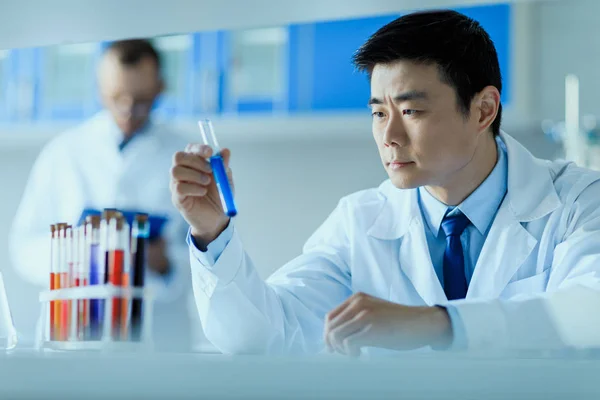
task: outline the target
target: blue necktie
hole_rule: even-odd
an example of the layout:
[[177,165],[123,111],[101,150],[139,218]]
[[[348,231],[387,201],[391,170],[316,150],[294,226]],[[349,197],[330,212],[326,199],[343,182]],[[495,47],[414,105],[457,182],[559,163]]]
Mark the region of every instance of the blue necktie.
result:
[[444,288],[448,300],[462,299],[466,297],[468,287],[465,274],[464,255],[460,237],[462,233],[470,223],[469,219],[463,214],[459,212],[458,214],[450,216],[446,216],[442,222],[442,228],[446,236],[446,248],[444,254],[443,268]]

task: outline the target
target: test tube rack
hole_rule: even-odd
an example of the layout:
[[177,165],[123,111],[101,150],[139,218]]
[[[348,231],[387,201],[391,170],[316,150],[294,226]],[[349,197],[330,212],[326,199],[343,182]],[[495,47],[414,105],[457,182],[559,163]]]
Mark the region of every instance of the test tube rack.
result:
[[[121,287],[106,284],[42,291],[38,297],[41,304],[41,328],[36,339],[36,348],[41,351],[89,351],[112,352],[140,352],[151,351],[153,347],[151,331],[152,321],[153,296],[150,288]],[[70,315],[69,334],[67,340],[52,340],[50,333],[50,307],[53,301],[72,301],[71,305],[79,300],[104,300],[105,305],[102,320],[102,332],[99,340],[82,340],[77,336],[76,307],[71,307]],[[111,336],[112,322],[112,309],[109,305],[110,301],[117,298],[126,301],[143,300],[141,327],[141,337],[139,341],[123,340],[116,340]]]

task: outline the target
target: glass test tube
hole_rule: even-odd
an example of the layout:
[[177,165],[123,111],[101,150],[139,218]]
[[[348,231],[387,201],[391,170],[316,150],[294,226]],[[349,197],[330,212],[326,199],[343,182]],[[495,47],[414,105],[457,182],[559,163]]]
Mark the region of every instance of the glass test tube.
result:
[[[57,225],[50,225],[51,236],[50,241],[51,246],[50,275],[50,279],[49,286],[50,290],[56,290],[55,276],[57,265],[58,260],[57,237],[58,232],[57,229]],[[49,321],[48,319],[49,328],[50,340],[55,340],[56,332],[55,309],[55,301],[51,301],[49,305]]]
[[[124,220],[122,216],[115,216],[110,217],[108,228],[108,271],[109,283],[116,287],[121,287],[123,284],[124,260],[125,250],[122,241],[123,224]],[[116,297],[111,300],[111,336],[113,340],[119,340],[121,337],[122,297]]]
[[[56,261],[54,277],[54,284],[55,290],[62,289],[62,276],[66,257],[65,240],[65,230],[68,224],[64,223],[57,223],[57,229],[55,246],[56,254]],[[54,340],[60,341],[63,340],[62,323],[63,318],[62,313],[62,301],[57,299],[54,303],[54,331],[55,335]]]
[[[142,214],[137,214],[132,225],[131,244],[131,253],[132,267],[131,274],[132,286],[136,288],[144,288],[144,279],[146,260],[147,244],[149,236],[149,228],[148,215]],[[142,299],[133,299],[131,307],[131,339],[134,341],[141,341],[143,301]]]
[[[115,209],[107,208],[103,210],[101,218],[99,232],[100,239],[99,244],[98,271],[100,285],[109,284],[109,223],[112,218],[116,216],[121,216],[121,213]],[[101,339],[105,329],[112,328],[109,326],[105,326],[105,316],[107,304],[108,304],[106,300],[100,299],[98,301],[99,318],[100,324],[98,333],[98,339]]]
[[[61,275],[61,287],[68,288],[72,286],[73,264],[73,227],[70,225],[65,228],[65,262],[63,265],[63,272]],[[66,300],[62,302],[62,316],[63,318],[61,323],[62,339],[67,341],[71,336],[71,320],[72,300]]]
[[[88,228],[87,222],[83,221],[82,230],[80,236],[80,286],[85,287],[89,285],[90,267],[90,236],[88,233],[88,229],[91,229],[91,226]],[[80,329],[79,336],[81,340],[86,340],[89,336],[89,316],[90,302],[87,296],[81,301],[80,316]]]
[[215,135],[212,123],[209,119],[203,121],[199,121],[199,125],[204,144],[209,146],[213,149],[213,154],[209,160],[215,181],[220,197],[223,209],[226,215],[230,217],[237,215],[237,209],[234,200],[233,193],[226,171],[221,153],[221,150]]
[[[86,219],[87,231],[87,241],[89,244],[89,273],[87,274],[89,281],[89,285],[104,285],[104,258],[103,254],[100,250],[100,230],[101,216],[88,216]],[[102,327],[102,316],[101,303],[99,299],[91,299],[89,302],[88,325],[89,323],[89,338],[93,340],[97,340],[101,337]]]
[[[120,245],[123,250],[123,270],[121,286],[124,287],[129,287],[131,283],[131,235],[131,228],[125,217],[122,219],[123,226],[119,234],[120,235],[119,240]],[[120,340],[128,340],[129,336],[129,325],[131,305],[131,301],[129,297],[121,299],[120,324],[121,331]]]
[[[85,271],[86,251],[86,244],[85,240],[86,226],[84,224],[76,229],[76,250],[75,273],[76,274],[75,281],[75,286],[80,287],[84,286],[85,278],[84,269]],[[77,340],[83,340],[85,331],[85,299],[78,299],[76,303],[76,336]]]

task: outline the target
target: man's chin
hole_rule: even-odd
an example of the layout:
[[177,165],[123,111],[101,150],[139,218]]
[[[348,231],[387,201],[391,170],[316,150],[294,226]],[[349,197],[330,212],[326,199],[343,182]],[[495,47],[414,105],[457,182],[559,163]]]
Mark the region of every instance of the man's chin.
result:
[[396,188],[401,189],[413,189],[424,185],[421,181],[414,176],[406,174],[391,173],[389,176],[391,182]]

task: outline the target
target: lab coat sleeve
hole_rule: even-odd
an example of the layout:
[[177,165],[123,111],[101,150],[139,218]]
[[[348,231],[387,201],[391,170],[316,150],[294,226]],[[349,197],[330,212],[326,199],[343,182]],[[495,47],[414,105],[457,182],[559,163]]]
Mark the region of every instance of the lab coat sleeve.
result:
[[55,180],[53,164],[53,152],[45,148],[40,154],[33,166],[20,203],[13,221],[9,242],[11,263],[21,277],[34,284],[42,286],[49,286],[50,258],[50,225],[56,223],[56,213],[57,205]]
[[287,264],[265,281],[261,279],[244,248],[234,225],[230,241],[213,265],[207,265],[205,255],[194,246],[190,246],[193,290],[205,334],[215,347],[225,353],[313,353],[323,349],[322,333],[325,314],[347,298],[351,293],[349,262],[349,242],[345,225],[349,213],[343,200],[329,217],[305,244],[301,255]]
[[456,307],[450,305],[446,305],[445,308],[448,314],[450,321],[453,334],[453,340],[448,350],[464,350],[467,346],[466,341],[467,343],[465,328],[463,321],[461,319]]
[[[230,222],[222,233],[212,242],[208,244],[206,251],[193,251],[200,263],[206,266],[213,266],[231,240],[234,231],[232,222]],[[187,241],[188,245],[193,247],[199,249],[198,245],[191,234],[191,228],[188,232]]]
[[504,301],[500,300],[481,302],[461,301],[453,304],[465,327],[469,349],[495,348],[510,349],[550,349],[570,347],[580,348],[585,347],[600,346],[600,314],[597,309],[600,302],[600,180],[585,189],[572,206],[568,218],[567,229],[562,241],[555,248],[546,292]]

